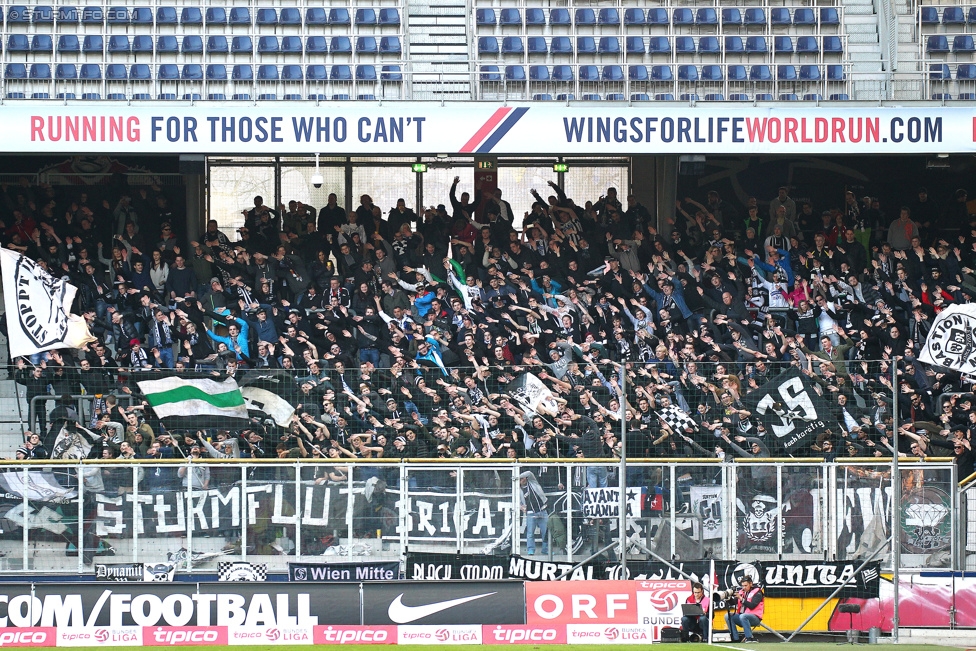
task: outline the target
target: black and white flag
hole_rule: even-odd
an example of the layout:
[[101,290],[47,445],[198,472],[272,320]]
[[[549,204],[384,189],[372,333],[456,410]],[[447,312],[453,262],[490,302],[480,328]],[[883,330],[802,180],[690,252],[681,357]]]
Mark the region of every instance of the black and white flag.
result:
[[971,304],[952,305],[940,312],[928,334],[919,356],[919,362],[946,367],[963,373],[976,374],[976,305]]
[[223,582],[262,582],[266,580],[267,576],[267,565],[263,563],[237,562],[218,562],[218,581]]
[[771,435],[766,442],[770,449],[789,454],[805,454],[820,433],[837,425],[832,420],[830,403],[817,393],[812,382],[795,367],[773,378],[766,384],[744,396],[742,401],[746,409],[763,422]]
[[686,428],[691,428],[697,431],[697,424],[686,412],[676,405],[673,404],[657,410],[658,417],[676,434],[683,434]]
[[80,348],[96,339],[91,336],[86,321],[80,316],[71,314],[70,310],[78,289],[68,283],[65,278],[58,279],[53,277],[33,260],[12,250],[0,249],[0,270],[2,274],[4,302],[7,312],[8,337],[11,357],[19,357],[56,349],[69,348]]

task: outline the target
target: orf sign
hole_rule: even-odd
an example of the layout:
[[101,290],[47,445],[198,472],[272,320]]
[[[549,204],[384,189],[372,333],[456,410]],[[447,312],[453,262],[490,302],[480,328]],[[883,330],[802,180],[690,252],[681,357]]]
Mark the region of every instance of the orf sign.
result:
[[636,600],[636,581],[580,581],[576,582],[526,582],[527,624],[534,625],[590,623],[638,623]]

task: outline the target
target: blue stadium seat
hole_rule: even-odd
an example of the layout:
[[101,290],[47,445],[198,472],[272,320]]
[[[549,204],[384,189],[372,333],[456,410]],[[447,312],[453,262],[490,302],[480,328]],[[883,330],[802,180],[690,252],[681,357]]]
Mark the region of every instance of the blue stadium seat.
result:
[[625,101],[625,96],[621,93],[609,93],[605,96],[606,101]]
[[94,6],[90,5],[84,7],[82,14],[82,24],[94,24],[101,25],[104,21],[104,14],[101,6]]
[[952,53],[971,53],[976,52],[976,45],[972,36],[970,35],[957,35],[953,38],[952,47]]
[[231,99],[234,101],[251,101],[250,93],[234,93]]
[[519,65],[510,65],[505,67],[505,79],[508,81],[525,81],[526,79],[525,71],[523,67]]
[[697,50],[694,38],[690,36],[676,36],[674,42],[675,52],[679,54],[695,54]]
[[529,79],[533,81],[551,81],[550,69],[547,66],[539,65],[534,65],[529,67]]
[[180,75],[181,79],[190,81],[195,80],[202,80],[204,76],[202,66],[199,64],[184,64]]
[[348,65],[332,65],[330,72],[330,80],[335,81],[351,81],[353,77],[351,67]]
[[136,35],[132,37],[131,50],[134,53],[147,53],[152,54],[154,50],[154,46],[152,38],[150,35],[142,34],[140,35]]
[[976,80],[976,64],[958,64],[956,72],[956,76],[957,80]]
[[555,8],[550,9],[549,18],[549,22],[550,26],[567,26],[571,25],[571,16],[569,10],[565,8]]
[[84,38],[82,50],[85,54],[92,53],[102,54],[103,50],[103,39],[101,35],[86,35]]
[[704,101],[725,101],[724,95],[720,93],[713,93],[711,94],[706,94],[703,98]]
[[702,7],[697,10],[695,17],[695,23],[698,25],[718,25],[718,16],[716,10],[712,7]]
[[938,81],[951,79],[951,75],[949,67],[947,64],[931,64],[929,70],[929,79]]
[[599,81],[600,77],[598,66],[592,65],[585,65],[579,67],[578,74],[580,81]]
[[320,64],[315,64],[306,66],[305,77],[307,81],[320,81],[327,80],[328,78],[325,66]]
[[569,37],[563,36],[552,37],[549,47],[552,54],[573,54],[573,49],[572,42]]
[[349,94],[345,94],[339,93],[341,94],[333,94],[331,98],[332,101],[348,101],[350,98]]
[[817,21],[816,14],[812,8],[806,7],[799,7],[794,10],[793,17],[793,22],[794,26],[807,26],[816,25]]
[[937,25],[940,21],[938,8],[933,6],[922,6],[920,9],[920,20],[923,25]]
[[357,65],[355,69],[355,79],[361,81],[377,81],[377,76],[375,66],[371,65]]
[[206,80],[223,81],[227,79],[226,66],[222,64],[208,64],[206,67]]
[[674,101],[674,95],[671,93],[658,93],[660,94],[655,94],[654,99],[656,101]]
[[639,36],[628,36],[625,41],[626,53],[629,54],[637,54],[641,55],[645,54],[646,50],[643,38]]
[[594,54],[597,52],[596,41],[594,37],[585,36],[583,37],[577,37],[577,54]]
[[774,36],[774,52],[777,54],[793,54],[794,50],[793,41],[790,36]]
[[306,26],[323,26],[328,24],[328,15],[324,7],[310,7],[306,9],[305,18],[305,22]]
[[25,99],[25,93],[21,92],[9,92],[5,95],[7,99]]
[[741,37],[737,36],[726,36],[724,39],[724,48],[726,53],[741,53],[745,51],[744,45]]
[[70,92],[68,93],[58,93],[56,97],[58,99],[73,100],[77,98],[76,94]]
[[575,94],[571,93],[556,94],[556,101],[575,101]]
[[30,41],[27,34],[12,34],[8,36],[7,47],[7,52],[16,52],[18,53],[23,52],[25,53],[30,51]]
[[826,76],[828,81],[846,81],[846,76],[843,65],[826,65]]
[[7,24],[29,24],[31,13],[26,6],[20,5],[12,5],[7,10]]
[[303,51],[303,44],[300,36],[283,36],[281,39],[280,50],[282,53],[289,54],[297,54],[301,55]]
[[497,23],[497,18],[494,9],[490,8],[480,8],[476,10],[476,26],[495,26]]
[[402,82],[403,77],[400,65],[382,65],[380,73],[380,78],[382,82]]
[[934,93],[932,96],[932,100],[941,101],[948,101],[953,99],[951,94],[945,93]]
[[821,77],[821,74],[819,66],[813,65],[801,65],[799,72],[799,79],[803,81],[820,81]]
[[701,69],[701,79],[704,81],[724,81],[724,76],[722,67],[718,65],[703,65]]
[[666,9],[660,7],[655,8],[648,8],[646,15],[646,24],[650,26],[666,26],[670,25],[670,19]]
[[616,37],[601,37],[599,43],[598,50],[600,54],[618,54],[621,52],[619,39]]
[[645,14],[643,9],[635,7],[625,8],[624,17],[624,21],[625,25],[645,25]]
[[200,7],[185,7],[181,10],[180,21],[180,25],[203,25],[203,16]]
[[77,68],[75,64],[67,63],[68,64],[63,63],[61,64],[57,64],[55,71],[55,78],[61,80],[72,80],[78,78]]
[[750,67],[749,81],[772,81],[772,76],[771,71],[768,65],[754,65]]
[[602,101],[601,96],[597,93],[584,93],[581,98],[584,101]]
[[694,15],[691,9],[686,7],[674,8],[672,12],[672,23],[675,25],[694,25]]
[[130,19],[128,9],[122,6],[118,6],[116,7],[110,7],[105,15],[107,24],[123,25],[128,24]]
[[[165,81],[178,80],[180,77],[180,72],[178,66],[174,64],[163,64],[158,67],[156,76],[157,80]],[[130,76],[132,74],[130,70]]]
[[[166,35],[168,36],[160,36],[157,38],[156,49],[157,53],[177,53],[179,50],[179,45],[176,36]],[[110,44],[110,51],[111,49],[111,42]]]
[[201,95],[198,93],[184,93],[180,99],[185,100],[197,101],[201,100]]
[[802,99],[805,101],[822,101],[823,98],[821,94],[817,93],[808,93],[803,95]]
[[[378,24],[382,26],[400,26],[400,16],[397,8],[380,8],[378,15]],[[545,25],[545,18],[543,13],[542,24]]]
[[379,47],[379,52],[382,54],[396,54],[398,55],[402,53],[401,43],[399,37],[395,36],[384,36],[380,38]]
[[246,7],[232,7],[229,13],[229,25],[245,25],[249,26],[251,22],[250,10]]
[[[178,15],[175,7],[171,6],[162,6],[157,8],[156,13],[156,21],[157,25],[178,24]],[[134,12],[133,19],[134,24],[138,18],[141,25],[143,14],[141,10],[147,8],[139,8]],[[148,23],[152,23],[151,9]]]
[[632,81],[648,81],[649,77],[647,67],[643,65],[632,65],[628,67],[628,79]]
[[734,7],[730,7],[728,8],[723,8],[721,16],[723,26],[741,26],[743,22],[742,14],[738,8]]
[[257,81],[277,81],[279,78],[279,74],[278,67],[274,65],[259,65],[258,68]]
[[607,65],[602,67],[601,75],[601,79],[605,81],[623,81],[625,78],[622,67],[618,65]]
[[520,10],[516,8],[503,8],[500,13],[500,26],[520,26],[522,22]]
[[58,22],[67,24],[70,23],[77,23],[79,20],[79,15],[77,9],[73,6],[66,6],[68,5],[58,7]]
[[279,52],[279,42],[277,37],[273,36],[260,36],[258,43],[258,54],[271,54]]
[[976,7],[971,7],[968,12],[967,16],[967,20],[970,25],[976,24]]
[[355,23],[357,26],[364,25],[375,25],[377,21],[375,9],[370,8],[360,8],[356,10],[355,17]]
[[206,25],[226,25],[228,21],[227,13],[225,9],[221,7],[208,7],[206,11]]
[[79,78],[83,80],[93,81],[94,80],[102,80],[102,74],[100,65],[96,64],[82,64],[80,67]]
[[376,99],[374,94],[358,94],[357,96],[357,100],[360,101],[375,101],[375,98]]
[[183,54],[203,54],[203,42],[201,37],[197,35],[188,35],[183,37],[181,44],[181,50]]
[[544,10],[541,8],[536,7],[534,8],[526,8],[525,13],[525,24],[528,26],[544,26],[546,23],[546,16]]
[[78,36],[74,34],[66,34],[58,36],[58,53],[70,53],[79,52],[81,48],[79,41]]
[[630,97],[631,101],[650,101],[650,96],[646,93],[632,93]]
[[671,67],[667,65],[656,65],[651,67],[651,72],[650,77],[652,81],[659,82],[669,82],[673,80],[673,76]]
[[478,55],[497,55],[500,51],[498,42],[496,37],[492,36],[478,37]]
[[780,81],[794,81],[798,78],[796,67],[792,65],[781,65],[777,67],[777,79]]
[[820,7],[820,22],[821,26],[839,26],[840,22],[839,13],[835,7]]
[[46,92],[35,92],[31,94],[31,99],[48,99],[50,98],[50,94]]
[[278,16],[277,11],[273,8],[263,7],[265,8],[258,8],[256,15],[256,24],[260,26],[276,26],[278,23]]
[[231,51],[234,54],[246,54],[251,55],[253,52],[253,44],[250,36],[236,36],[232,38]]
[[778,96],[780,101],[796,101],[799,99],[795,93],[782,93]]
[[277,95],[273,93],[265,93],[263,94],[259,94],[257,98],[260,101],[277,101]]
[[796,44],[796,52],[799,54],[815,54],[819,53],[819,42],[817,38],[813,36],[798,36]]
[[537,93],[532,96],[533,101],[552,101],[552,95],[547,93]]
[[323,36],[309,36],[306,41],[305,48],[306,52],[310,54],[317,53],[325,54],[328,51],[326,38]]
[[253,70],[251,65],[245,64],[239,64],[233,66],[231,78],[235,81],[253,81]]
[[523,40],[519,37],[504,37],[502,44],[502,54],[522,54],[524,51],[524,45]]
[[498,66],[492,66],[481,66],[480,71],[480,80],[487,82],[501,82],[501,75]]
[[729,65],[727,68],[727,77],[729,81],[744,81],[748,80],[748,74],[744,65]]
[[[128,74],[128,79],[136,81],[148,81],[152,79],[152,74],[150,66],[146,64],[135,64],[130,67]],[[126,71],[124,65],[113,64],[106,66],[106,79],[117,79],[119,80],[126,79]]]
[[41,80],[50,80],[52,77],[50,64],[44,63],[35,63],[30,66],[29,77],[30,79]]
[[699,38],[698,45],[698,49],[699,53],[704,54],[708,53],[713,54],[721,53],[721,46],[718,37],[714,36],[703,36]]
[[207,40],[207,54],[226,54],[229,50],[228,43],[226,37],[222,35],[218,35],[214,36],[209,36]]
[[653,54],[666,54],[671,52],[671,43],[669,38],[664,36],[651,36],[648,41],[648,53]]
[[598,17],[598,25],[616,26],[620,24],[620,18],[618,10],[615,8],[603,8],[599,10]]
[[545,38],[540,36],[529,36],[526,41],[527,51],[528,54],[540,54],[544,55],[548,53],[548,47]]
[[699,78],[698,68],[693,65],[681,65],[677,67],[677,77],[679,81],[697,81]]
[[553,67],[551,77],[553,81],[570,82],[574,80],[573,68],[568,65],[557,65]]
[[331,8],[329,12],[329,25],[351,25],[351,20],[348,9],[344,8]]
[[679,96],[679,101],[699,101],[699,97],[697,93],[684,93]]
[[749,95],[745,93],[731,93],[728,98],[728,101],[749,101]]
[[746,40],[746,53],[768,53],[768,47],[766,38],[762,36],[749,36]]
[[957,99],[962,100],[972,101],[976,100],[976,93],[968,92],[964,93],[960,93]]
[[844,52],[843,43],[840,36],[824,36],[823,38],[822,49],[825,54],[840,54]]
[[53,23],[54,19],[54,12],[52,6],[48,5],[37,5],[33,8],[31,21],[36,24],[46,24]]
[[156,99],[162,101],[174,101],[177,99],[177,95],[174,93],[159,93]]
[[53,52],[53,40],[51,35],[47,34],[37,34],[32,37],[30,48],[32,52],[49,53]]
[[838,93],[836,94],[831,94],[828,99],[832,101],[850,101],[850,96],[845,93]]
[[122,35],[110,35],[108,43],[108,53],[129,53],[131,48],[128,36]]
[[[154,21],[154,15],[152,9],[149,7],[137,7],[132,9],[130,20],[133,25],[152,25]],[[175,8],[170,7],[173,11],[172,17],[173,17],[172,23],[175,23]],[[166,24],[165,21],[160,24]]]
[[942,20],[942,24],[947,25],[961,25],[966,23],[966,17],[962,7],[958,6],[947,6],[943,9]]
[[774,26],[792,25],[792,20],[790,10],[785,7],[772,7],[770,10],[770,24]]
[[762,8],[754,7],[745,9],[744,19],[743,23],[747,26],[764,26],[766,23],[766,18],[764,10]]
[[352,45],[350,37],[340,36],[332,37],[329,49],[332,54],[352,54]]
[[593,9],[589,8],[576,8],[574,22],[577,27],[582,26],[591,26],[596,25],[596,15]]

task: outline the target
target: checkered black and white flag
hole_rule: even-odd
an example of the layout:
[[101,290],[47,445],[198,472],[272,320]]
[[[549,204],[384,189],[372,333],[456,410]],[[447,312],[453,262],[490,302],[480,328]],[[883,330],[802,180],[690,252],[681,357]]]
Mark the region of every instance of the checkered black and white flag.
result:
[[218,562],[218,581],[223,582],[262,582],[266,581],[267,573],[267,565],[262,563],[238,562]]
[[693,429],[697,429],[697,424],[686,412],[676,405],[671,405],[657,410],[658,417],[676,433],[683,433],[685,428],[689,427]]

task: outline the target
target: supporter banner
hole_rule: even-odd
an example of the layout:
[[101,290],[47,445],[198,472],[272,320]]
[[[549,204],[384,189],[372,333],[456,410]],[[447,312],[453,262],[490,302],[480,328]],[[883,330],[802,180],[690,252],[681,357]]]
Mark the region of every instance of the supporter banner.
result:
[[95,581],[140,582],[144,581],[157,582],[172,582],[175,574],[175,565],[168,563],[164,563],[148,565],[143,563],[128,563],[124,564],[95,564]]
[[230,378],[220,382],[207,379],[196,379],[186,380],[176,377],[136,382],[139,388],[159,418],[197,416],[210,416],[243,419],[247,419],[247,409],[240,390],[235,380]]
[[690,491],[691,511],[700,517],[692,520],[692,526],[693,536],[706,540],[722,539],[722,521],[723,517],[722,500],[724,490],[723,486],[691,486]]
[[218,562],[218,581],[223,582],[262,582],[266,580],[267,576],[267,565],[263,563],[254,563],[238,561],[236,562]]
[[[620,492],[618,487],[610,488],[588,488],[584,490],[584,497],[582,509],[582,516],[586,518],[614,518],[619,517]],[[627,488],[627,517],[640,517],[643,505],[643,492],[640,487]]]
[[61,486],[53,472],[44,470],[29,470],[26,476],[22,470],[13,470],[5,472],[0,472],[0,488],[4,493],[1,497],[5,499],[23,500],[25,496],[31,502],[42,502],[58,504],[65,504],[76,500],[78,495],[77,490]]
[[79,348],[94,340],[83,317],[69,313],[78,288],[67,283],[67,278],[55,279],[30,258],[8,249],[1,249],[0,254],[0,273],[3,283],[3,295],[7,316],[7,335],[11,358],[32,355],[40,352],[64,348]]
[[538,414],[546,416],[555,416],[558,410],[558,405],[550,389],[535,375],[531,373],[524,373],[513,380],[509,385],[507,391],[509,395],[522,409],[527,414]]
[[407,521],[408,539],[423,541],[445,541],[452,542],[457,540],[457,524],[461,522],[465,541],[495,541],[513,524],[511,491],[493,493],[465,491],[463,497],[463,514],[457,514],[458,504],[455,481],[446,469],[443,474],[445,481],[443,485],[449,492],[428,492],[411,490],[408,496],[411,517]]
[[289,581],[304,582],[349,582],[372,581],[396,581],[399,577],[399,561],[386,562],[340,563],[288,563]]
[[469,554],[418,553],[408,551],[406,555],[406,578],[413,580],[496,580],[509,578],[509,557]]
[[520,624],[525,621],[525,600],[523,582],[496,581],[492,582],[452,583],[442,582],[370,583],[363,584],[362,591],[364,624],[422,624],[427,625]]
[[133,154],[148,151],[178,154],[252,154],[257,146],[294,154],[352,155],[545,154],[635,155],[640,154],[853,154],[966,153],[974,151],[973,112],[965,107],[929,107],[769,106],[664,106],[551,105],[536,103],[517,106],[480,102],[434,104],[429,102],[345,103],[330,102],[326,113],[310,102],[275,102],[241,105],[218,101],[171,105],[110,103],[58,105],[20,101],[6,104],[0,138],[3,153]]
[[805,452],[820,433],[833,426],[828,402],[817,393],[812,382],[797,369],[792,367],[785,372],[774,377],[763,386],[743,396],[742,401],[746,409],[762,420],[774,437],[767,437],[766,445],[773,451],[780,451],[786,454]]
[[288,427],[295,411],[295,407],[278,395],[270,391],[255,387],[248,386],[240,388],[241,394],[247,405],[247,409],[259,411],[269,415],[274,419],[275,423],[282,427]]
[[950,305],[939,313],[928,334],[919,356],[921,362],[949,368],[963,373],[976,374],[976,305],[967,304],[963,305]]
[[556,562],[534,559],[513,555],[509,557],[508,578],[524,579],[532,581],[579,580],[595,580],[604,578],[606,570],[606,564],[602,562],[592,562],[576,568],[577,563],[569,562]]

